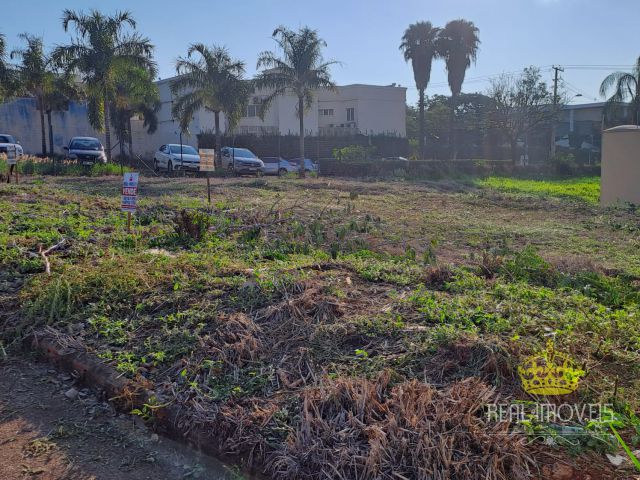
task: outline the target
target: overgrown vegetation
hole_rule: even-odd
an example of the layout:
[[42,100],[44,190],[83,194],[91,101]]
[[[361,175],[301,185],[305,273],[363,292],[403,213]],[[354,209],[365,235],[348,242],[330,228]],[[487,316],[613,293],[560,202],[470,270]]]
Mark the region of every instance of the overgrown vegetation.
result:
[[[54,159],[33,157],[26,157],[17,162],[19,175],[51,175],[74,176],[86,176],[95,177],[109,175],[120,175],[122,171],[130,171],[130,168],[121,166],[114,163],[98,163],[91,165],[82,165],[76,162],[62,161],[58,159]],[[0,158],[0,175],[6,175],[8,172],[8,166],[5,159]]]
[[[135,413],[151,421],[164,404],[180,403],[184,425],[212,432],[224,453],[253,454],[250,460],[274,478],[368,477],[393,478],[398,473],[409,478],[428,467],[444,478],[530,478],[540,473],[542,458],[617,450],[619,444],[606,423],[584,427],[578,441],[563,442],[550,423],[492,424],[483,414],[487,402],[531,400],[521,389],[515,368],[524,358],[541,350],[550,336],[588,372],[572,401],[613,403],[616,429],[631,451],[639,445],[637,411],[640,404],[640,340],[638,220],[631,210],[600,210],[584,197],[582,187],[563,195],[560,182],[544,182],[528,192],[521,180],[489,178],[479,190],[445,182],[434,184],[364,183],[314,180],[301,184],[287,180],[214,180],[214,205],[208,208],[198,179],[141,179],[139,208],[131,235],[126,234],[126,218],[119,210],[118,179],[27,179],[21,184],[0,187],[0,249],[2,313],[3,346],[11,348],[32,331],[82,343],[127,377],[155,384],[155,402]],[[40,250],[64,239],[66,243],[49,256],[52,274],[45,275]],[[505,184],[518,187],[507,195],[498,192]],[[516,436],[493,435],[489,432],[520,431]],[[591,189],[595,182],[585,178],[577,183]]]
[[598,203],[600,195],[600,177],[587,177],[564,179],[541,180],[525,179],[518,179],[506,177],[489,177],[479,181],[479,185],[511,193],[521,193],[537,195],[544,197],[549,196],[564,198],[572,198],[579,199],[594,204]]

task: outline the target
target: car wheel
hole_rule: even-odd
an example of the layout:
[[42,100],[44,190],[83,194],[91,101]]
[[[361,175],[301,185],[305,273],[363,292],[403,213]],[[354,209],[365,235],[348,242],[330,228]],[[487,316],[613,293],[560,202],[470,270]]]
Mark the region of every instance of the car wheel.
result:
[[263,171],[259,170],[257,170],[256,173],[256,177],[262,177],[264,175]]
[[167,166],[167,174],[170,175],[172,174],[173,170],[173,165],[171,161],[168,161]]
[[288,172],[286,168],[280,168],[278,174],[281,176],[286,175]]
[[229,173],[233,175],[233,174],[237,173],[235,171],[232,163],[229,163],[227,169]]

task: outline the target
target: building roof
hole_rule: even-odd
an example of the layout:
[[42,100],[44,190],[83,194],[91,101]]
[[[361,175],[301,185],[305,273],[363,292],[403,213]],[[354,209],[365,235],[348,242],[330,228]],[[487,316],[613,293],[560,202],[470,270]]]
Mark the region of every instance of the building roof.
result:
[[629,131],[638,131],[640,130],[640,126],[634,125],[619,125],[605,130],[605,132],[610,132]]
[[566,104],[562,106],[563,109],[568,110],[586,109],[595,108],[604,108],[606,102],[597,102],[593,103],[571,104]]
[[[406,90],[407,88],[395,83],[390,85],[381,85],[365,84],[355,83],[353,84],[343,85],[339,85],[335,86],[339,89],[342,88],[356,87],[379,88],[401,88]],[[173,81],[180,76],[179,75],[156,80],[155,83],[158,85]]]

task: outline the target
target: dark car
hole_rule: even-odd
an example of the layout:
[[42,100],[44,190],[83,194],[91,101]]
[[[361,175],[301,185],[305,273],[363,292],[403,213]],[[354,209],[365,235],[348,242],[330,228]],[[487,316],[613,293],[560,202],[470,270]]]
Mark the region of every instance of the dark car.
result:
[[92,137],[73,137],[70,141],[68,146],[64,147],[64,148],[67,153],[67,158],[74,160],[83,165],[92,165],[96,163],[106,163],[107,159],[104,148],[100,141],[96,138]]

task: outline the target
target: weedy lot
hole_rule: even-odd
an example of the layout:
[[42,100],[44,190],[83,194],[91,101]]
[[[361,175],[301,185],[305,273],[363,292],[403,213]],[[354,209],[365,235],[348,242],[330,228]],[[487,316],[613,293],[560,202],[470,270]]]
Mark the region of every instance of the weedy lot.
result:
[[[561,466],[576,478],[629,478],[633,468],[630,460],[615,469],[601,453],[620,450],[605,421],[577,428],[575,438],[557,436],[557,425],[528,422],[518,426],[488,421],[485,404],[528,398],[519,385],[515,366],[542,349],[550,336],[588,372],[571,401],[613,403],[617,426],[631,449],[640,439],[640,342],[639,280],[640,276],[640,219],[634,209],[603,210],[597,206],[597,179],[582,179],[566,184],[491,178],[476,182],[360,182],[335,179],[212,179],[213,207],[207,208],[204,179],[141,178],[139,208],[131,234],[126,233],[126,217],[119,210],[120,178],[31,177],[22,184],[0,187],[1,324],[4,349],[9,351],[33,331],[82,344],[126,376],[151,384],[158,398],[137,413],[153,424],[156,411],[167,403],[182,405],[181,428],[201,428],[227,453],[274,478],[552,478]],[[59,245],[48,257],[52,274],[46,275],[40,250]]]

